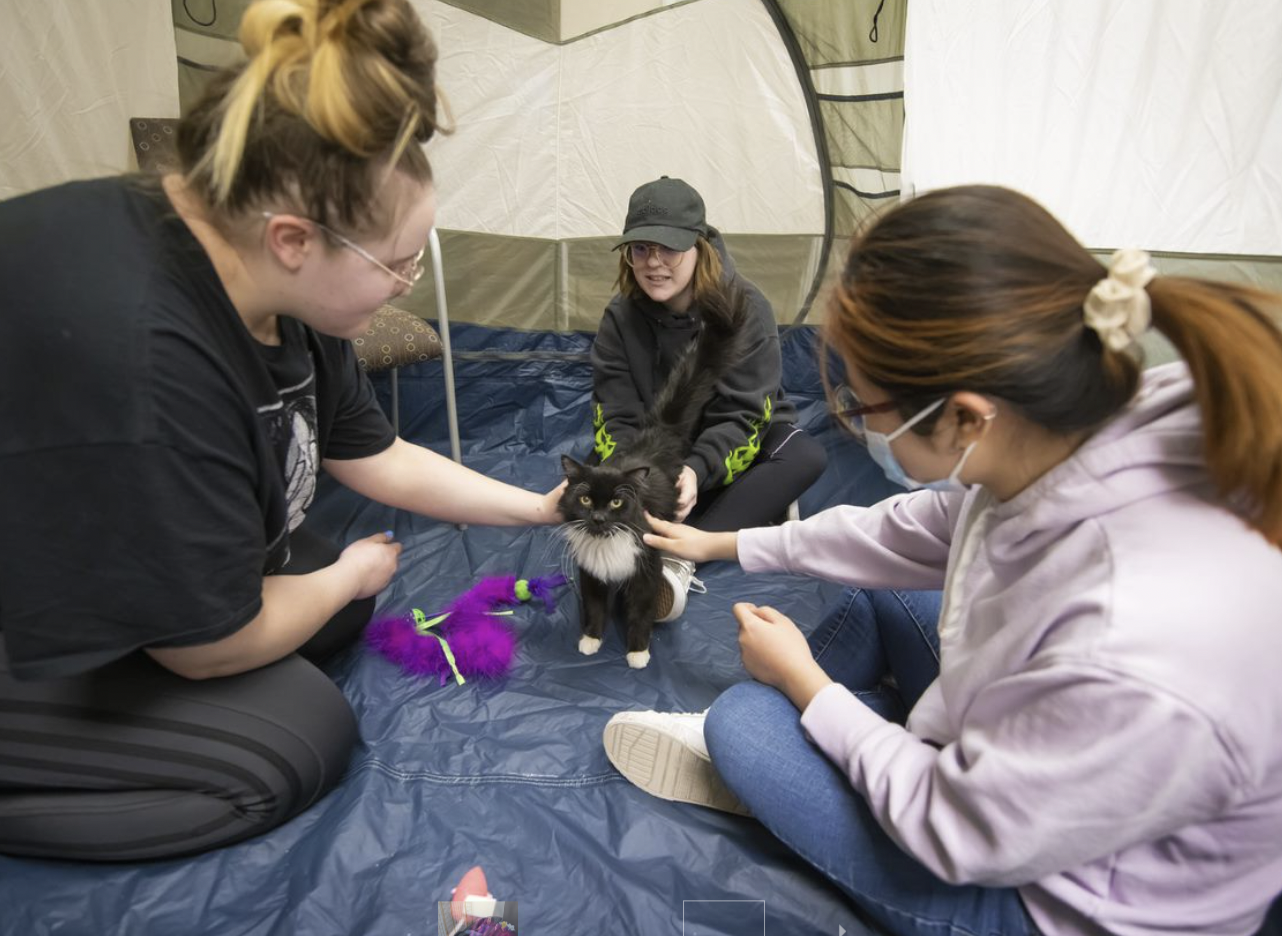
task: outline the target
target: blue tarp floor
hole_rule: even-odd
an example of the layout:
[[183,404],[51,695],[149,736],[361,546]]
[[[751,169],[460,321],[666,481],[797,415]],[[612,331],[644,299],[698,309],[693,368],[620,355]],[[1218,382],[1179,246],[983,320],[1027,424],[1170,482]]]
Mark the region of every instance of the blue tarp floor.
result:
[[[307,812],[269,835],[191,860],[132,865],[94,865],[0,858],[0,933],[4,936],[152,934],[428,936],[437,932],[437,904],[470,865],[481,864],[497,898],[517,902],[522,933],[708,934],[866,933],[841,895],[752,820],[652,798],[624,781],[610,766],[600,741],[611,714],[630,709],[701,711],[725,688],[744,679],[730,607],[736,599],[773,604],[804,624],[814,624],[837,587],[784,575],[751,576],[724,562],[700,568],[709,593],[692,597],[683,619],[656,629],[650,667],[636,672],[625,664],[621,633],[612,627],[596,657],[579,655],[577,599],[567,586],[554,613],[523,605],[513,618],[519,642],[512,672],[500,681],[469,680],[465,686],[411,678],[360,645],[339,656],[329,668],[359,717],[362,742],[340,787]],[[559,454],[586,455],[589,438],[589,336],[511,334],[464,326],[453,329],[465,464],[523,487],[544,492],[559,482]],[[307,523],[340,542],[390,528],[405,545],[397,578],[379,600],[379,614],[442,607],[485,575],[551,573],[561,562],[561,542],[549,528],[459,528],[372,504],[325,482]],[[829,445],[834,464],[802,502],[803,515],[839,501],[867,502],[888,492],[866,457],[832,431],[824,414],[809,332],[797,330],[785,340],[787,387],[802,403],[803,421]],[[399,379],[403,436],[448,453],[440,362],[403,369]],[[387,401],[386,375],[374,376],[382,400]]]
[[[359,717],[362,742],[340,787],[304,814],[269,835],[214,853],[183,861],[108,866],[0,858],[0,936],[169,936],[176,933],[227,936],[435,936],[438,903],[473,863],[482,865],[497,899],[517,902],[520,932],[713,936],[870,933],[841,894],[751,819],[651,798],[622,779],[605,759],[600,733],[612,713],[632,709],[701,711],[724,689],[746,677],[739,660],[731,603],[741,599],[775,606],[810,628],[839,591],[835,586],[786,575],[751,576],[724,562],[700,567],[709,593],[693,596],[682,620],[657,628],[648,669],[628,669],[619,632],[611,629],[598,656],[579,655],[576,599],[566,588],[554,613],[522,606],[513,619],[520,638],[512,673],[498,682],[471,680],[463,687],[410,678],[360,645],[341,655],[329,668]],[[465,326],[454,329],[466,464],[531,490],[548,491],[559,479],[559,454],[586,454],[589,424],[588,336],[505,333]],[[440,608],[484,575],[550,573],[561,562],[560,542],[549,529],[458,528],[370,504],[331,484],[324,484],[308,523],[341,542],[390,528],[405,545],[398,576],[379,602],[379,614]],[[803,516],[840,502],[871,503],[892,491],[862,450],[834,431],[825,415],[808,331],[792,331],[784,340],[786,387],[801,403],[802,422],[829,447],[830,467],[801,503]],[[440,363],[403,370],[400,378],[403,435],[447,452]],[[388,381],[375,378],[385,403]]]
[[[610,630],[598,656],[579,655],[576,598],[565,589],[553,614],[522,606],[514,617],[520,640],[512,672],[501,681],[443,685],[404,676],[391,664],[356,645],[329,667],[359,717],[362,741],[340,786],[306,813],[268,835],[218,852],[182,861],[115,866],[0,859],[0,936],[169,936],[176,933],[228,936],[435,936],[438,904],[470,865],[482,864],[496,898],[517,902],[520,931],[535,934],[681,934],[715,936],[870,933],[841,894],[750,819],[652,798],[624,781],[606,761],[601,732],[612,713],[632,709],[700,711],[728,686],[743,680],[730,604],[739,599],[772,604],[810,628],[839,590],[832,585],[785,575],[749,576],[728,563],[701,567],[708,594],[693,596],[682,620],[657,628],[648,669],[629,670],[618,630]],[[588,336],[527,335],[464,327],[454,329],[466,464],[532,490],[548,490],[558,481],[560,453],[586,454],[589,423]],[[487,574],[549,574],[561,561],[559,541],[549,529],[459,528],[379,507],[326,483],[308,522],[340,542],[391,528],[405,545],[399,573],[379,604],[379,614],[439,608]],[[838,502],[871,503],[892,491],[862,450],[834,431],[825,415],[808,332],[793,331],[784,340],[786,388],[801,401],[802,422],[829,447],[830,467],[801,503],[803,517]],[[447,452],[440,364],[431,363],[404,370],[400,376],[403,435]],[[387,400],[387,380],[375,380]]]

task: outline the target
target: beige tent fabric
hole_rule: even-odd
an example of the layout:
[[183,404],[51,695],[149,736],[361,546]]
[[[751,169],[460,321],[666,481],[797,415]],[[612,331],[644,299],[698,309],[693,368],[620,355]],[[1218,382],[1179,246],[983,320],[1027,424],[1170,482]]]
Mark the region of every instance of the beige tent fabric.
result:
[[1276,5],[1250,0],[1224,0],[1211,6],[1198,0],[1151,0],[1119,4],[1111,0],[1079,0],[1071,4],[990,3],[985,0],[913,0],[908,19],[906,74],[908,111],[904,152],[905,183],[918,191],[971,182],[1003,184],[1034,196],[1091,247],[1139,246],[1151,251],[1249,256],[1282,254],[1282,175],[1282,62],[1275,52],[1282,44],[1282,21]]
[[810,302],[804,302],[793,321],[819,321],[827,293],[841,270],[850,236],[880,210],[898,201],[900,157],[904,123],[903,54],[907,0],[888,0],[884,3],[854,4],[813,3],[808,0],[779,0],[779,6],[807,68],[806,76],[826,160],[826,225],[820,281],[813,284]]
[[178,104],[174,80],[174,36],[168,8],[151,0],[115,0],[111,3],[87,3],[82,0],[44,0],[38,3],[5,3],[0,23],[0,119],[0,199],[70,180],[115,174],[131,167],[132,153],[128,119],[135,115],[177,116]]
[[[841,267],[851,231],[897,200],[900,186],[906,0],[856,4],[835,0],[413,0],[443,47],[442,85],[465,108],[458,136],[429,144],[442,192],[441,230],[452,315],[459,321],[532,329],[594,329],[612,290],[616,256],[609,250],[631,187],[660,173],[682,175],[705,191],[711,220],[723,230],[742,270],[765,290],[781,321],[820,321],[825,295],[815,278],[829,285]],[[249,0],[114,0],[110,5],[51,0],[22,7],[0,34],[6,81],[0,84],[0,108],[9,129],[0,145],[0,198],[69,179],[132,169],[129,117],[172,116],[197,93],[213,69],[239,59],[236,29]],[[1254,255],[1158,254],[1158,269],[1253,281],[1282,290],[1282,257]],[[415,312],[433,318],[432,284],[424,283],[409,301]],[[703,107],[730,119],[699,122]],[[535,107],[530,94],[553,88]],[[676,111],[687,124],[664,120]]]

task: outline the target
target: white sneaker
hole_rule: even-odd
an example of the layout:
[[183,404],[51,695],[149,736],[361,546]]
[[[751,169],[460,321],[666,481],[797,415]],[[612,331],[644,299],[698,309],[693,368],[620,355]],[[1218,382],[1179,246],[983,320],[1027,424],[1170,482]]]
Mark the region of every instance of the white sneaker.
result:
[[703,733],[705,714],[663,713],[651,711],[618,712],[605,726],[603,740],[608,758],[624,777],[647,793],[667,800],[690,803],[742,815],[751,814],[727,788],[711,763]]
[[706,588],[700,580],[694,577],[695,566],[694,562],[667,555],[661,557],[662,584],[666,586],[666,592],[661,595],[656,611],[656,623],[667,623],[680,617],[685,610],[688,591],[693,590],[700,595],[706,593]]

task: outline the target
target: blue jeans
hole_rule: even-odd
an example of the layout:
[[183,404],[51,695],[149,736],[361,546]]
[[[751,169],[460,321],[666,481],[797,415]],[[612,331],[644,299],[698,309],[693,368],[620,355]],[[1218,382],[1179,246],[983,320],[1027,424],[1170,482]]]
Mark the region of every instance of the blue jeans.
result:
[[[731,789],[774,835],[841,888],[871,922],[889,933],[974,936],[1037,934],[1015,889],[949,885],[900,849],[878,824],[864,800],[845,776],[803,733],[798,710],[781,692],[749,681],[732,687],[715,701],[707,713],[704,735],[715,767]],[[937,592],[904,592],[849,589],[810,637],[811,650],[826,672],[885,717],[900,722],[939,673],[937,623],[941,598]],[[894,686],[884,683],[887,674],[894,676]]]

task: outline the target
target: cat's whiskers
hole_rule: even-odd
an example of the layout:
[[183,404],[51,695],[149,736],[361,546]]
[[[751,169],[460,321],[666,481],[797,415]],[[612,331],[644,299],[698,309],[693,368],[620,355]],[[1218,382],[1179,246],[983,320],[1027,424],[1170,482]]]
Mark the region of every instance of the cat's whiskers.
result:
[[[565,577],[576,594],[578,593],[578,565],[569,535],[571,527],[582,527],[587,522],[582,520],[570,520],[549,529],[551,537],[545,545],[542,562],[555,566]],[[548,561],[555,550],[556,559],[554,563]],[[559,543],[560,548],[556,549],[555,543]]]

